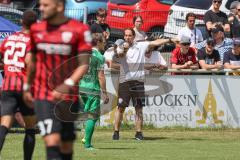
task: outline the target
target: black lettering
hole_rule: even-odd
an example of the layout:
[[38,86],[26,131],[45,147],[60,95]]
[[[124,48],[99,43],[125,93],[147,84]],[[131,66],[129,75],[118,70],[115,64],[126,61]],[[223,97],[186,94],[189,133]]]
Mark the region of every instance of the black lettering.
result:
[[[163,99],[161,95],[157,95],[153,97],[153,101],[154,105],[159,106],[162,104],[163,100]],[[156,98],[159,97],[159,99]],[[158,103],[157,104],[157,102],[158,102]]]
[[183,106],[180,100],[180,98],[184,95],[176,95],[174,96],[175,98],[175,106]]
[[[173,95],[169,94],[170,95],[165,96],[164,101],[164,103],[168,106],[173,106],[173,100],[172,99]],[[168,104],[168,97],[170,97],[171,95],[171,99],[172,103],[170,104]]]
[[149,98],[149,95],[146,95],[146,106],[153,106],[153,101],[150,105],[149,100],[150,102]]
[[176,122],[182,121],[181,120],[181,114],[176,114],[175,117]]
[[169,121],[173,121],[174,119],[174,115],[173,114],[169,114],[168,116],[167,114],[167,120]]
[[196,106],[197,96],[198,95],[192,95],[194,96],[188,95],[188,106],[190,106],[190,100],[194,106]]
[[188,121],[188,114],[183,114],[183,121]]
[[163,112],[163,115],[160,111],[159,116],[159,121],[164,121],[166,118],[166,116]]
[[153,121],[152,118],[154,115],[154,121],[156,122],[157,121],[157,117],[156,114],[152,113],[154,114],[150,114],[150,121],[152,122]]

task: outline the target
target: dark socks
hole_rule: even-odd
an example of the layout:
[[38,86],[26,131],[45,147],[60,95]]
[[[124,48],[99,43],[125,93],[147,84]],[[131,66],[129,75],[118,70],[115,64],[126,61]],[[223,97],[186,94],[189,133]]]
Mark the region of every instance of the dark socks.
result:
[[47,160],[63,160],[61,157],[60,152],[60,148],[57,146],[50,146],[52,147],[47,147]]
[[6,136],[8,132],[8,129],[4,126],[0,126],[0,152],[1,152],[5,139]]
[[72,160],[72,157],[73,153],[67,153],[69,154],[61,153],[62,160]]
[[35,131],[36,133],[35,129],[26,129],[25,133],[24,144],[23,142],[24,154],[24,160],[30,160],[32,159],[32,155],[34,150],[35,144]]

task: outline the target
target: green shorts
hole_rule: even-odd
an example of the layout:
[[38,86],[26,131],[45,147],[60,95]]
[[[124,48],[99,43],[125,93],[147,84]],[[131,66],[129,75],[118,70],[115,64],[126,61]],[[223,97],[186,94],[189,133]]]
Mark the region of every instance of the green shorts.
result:
[[100,114],[100,103],[101,97],[98,95],[97,95],[81,94],[81,99],[84,106],[84,112],[89,114],[89,116],[95,118],[93,119],[99,118]]

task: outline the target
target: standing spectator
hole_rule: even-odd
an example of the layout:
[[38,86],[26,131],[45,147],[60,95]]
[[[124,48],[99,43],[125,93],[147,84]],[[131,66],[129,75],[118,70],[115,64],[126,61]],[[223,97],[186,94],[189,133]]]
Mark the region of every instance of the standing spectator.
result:
[[[40,0],[39,7],[43,21],[36,23],[32,26],[30,32],[31,38],[31,53],[32,57],[27,68],[27,82],[23,85],[24,93],[24,98],[26,102],[34,102],[34,107],[37,118],[41,136],[43,138],[46,150],[46,160],[72,160],[73,154],[73,143],[76,137],[74,125],[74,121],[77,117],[77,113],[79,108],[79,93],[78,84],[80,80],[88,70],[89,60],[91,49],[91,35],[88,26],[76,20],[70,19],[64,16],[64,13],[66,0]],[[34,100],[30,90],[33,81],[34,79]]]
[[132,98],[133,106],[135,107],[136,115],[135,121],[136,125],[136,129],[135,140],[143,140],[144,138],[142,132],[143,118],[143,114],[142,110],[145,103],[145,93],[144,89],[145,71],[144,73],[145,54],[149,47],[158,46],[166,43],[171,42],[171,39],[158,39],[154,41],[148,42],[149,41],[141,42],[135,42],[134,40],[135,36],[135,32],[132,28],[128,28],[124,30],[124,39],[128,45],[124,44],[124,49],[117,52],[114,56],[114,61],[120,62],[120,71],[118,95],[118,104],[115,115],[114,129],[113,140],[119,140],[119,132],[122,119],[125,108],[129,106],[129,102]]
[[90,28],[91,28],[91,32],[94,33],[102,33],[107,41],[108,38],[109,40],[110,34],[110,28],[108,24],[106,24],[106,20],[107,12],[105,9],[101,8],[99,8],[96,14],[96,17],[97,21],[93,24],[92,24]]
[[118,41],[117,39],[113,45],[113,47],[108,48],[104,53],[105,62],[107,66],[107,68],[109,68],[120,69],[120,68],[119,64],[118,64],[114,62],[113,61],[113,57],[116,52],[118,46],[122,45],[124,42],[124,40],[122,39],[118,39]]
[[228,20],[229,18],[229,20],[231,27],[231,33],[233,38],[240,37],[240,2],[237,2],[237,4],[235,4],[235,10],[236,10],[235,14],[230,14]]
[[214,40],[211,38],[210,38],[206,40],[206,44],[205,48],[202,49],[198,51],[197,55],[200,67],[200,68],[205,69],[221,69],[222,65],[221,61],[220,60],[220,56],[218,51],[214,49],[214,44],[215,46]]
[[211,31],[214,27],[215,29],[216,24],[218,24],[222,25],[222,28],[223,26],[225,32],[228,33],[230,32],[230,25],[229,25],[227,16],[224,12],[220,11],[220,7],[222,3],[222,0],[213,0],[212,2],[212,6],[213,6],[211,10],[207,11],[204,16],[204,23],[205,21],[207,31],[210,37],[211,37]]
[[[236,8],[239,2],[240,1],[233,1],[230,6],[230,12],[228,16],[228,20],[231,21],[231,16],[233,16],[237,14],[237,9]],[[230,19],[229,20],[229,18],[230,18]]]
[[203,39],[201,31],[197,28],[195,27],[195,23],[196,15],[193,13],[191,12],[186,15],[186,26],[183,28],[178,32],[178,36],[179,40],[184,36],[185,37],[190,37],[191,41],[191,45],[189,46],[194,47],[194,45],[203,41]]
[[[171,67],[174,69],[196,69],[198,68],[198,64],[196,58],[195,49],[191,47],[190,48],[191,41],[189,37],[182,37],[180,40],[180,46],[173,50],[171,60]],[[181,74],[183,74],[182,72]]]
[[[100,106],[101,92],[103,98],[104,104],[108,103],[109,100],[106,89],[106,81],[104,73],[104,58],[100,51],[103,51],[105,47],[105,43],[106,43],[105,39],[101,33],[96,33],[92,34],[92,36],[93,40],[92,41],[93,46],[92,53],[90,60],[89,69],[82,79],[79,84],[80,88],[80,95],[84,106],[84,111],[88,116],[88,117],[85,124],[85,135],[82,141],[84,144],[85,149],[92,150],[96,149],[92,146],[92,138],[96,122],[99,120],[100,114]],[[83,91],[84,92],[82,94],[81,91]]]
[[[226,53],[224,56],[224,61],[223,59],[224,67],[224,68],[229,69],[240,69],[240,38],[235,38],[233,44],[234,42],[234,48]],[[235,72],[232,74],[236,75],[240,75],[240,73],[239,72]]]
[[[225,38],[224,33],[223,27],[220,25],[216,25],[216,27],[211,31],[212,37],[215,43],[215,45],[214,49],[215,49],[219,52],[221,61],[222,63],[223,61],[224,54],[233,48],[233,43],[232,39],[228,38]],[[206,44],[206,40],[202,42],[195,45],[196,49],[200,49],[205,48]]]
[[133,19],[134,28],[133,28],[134,30],[136,35],[134,41],[143,41],[147,39],[147,36],[145,32],[141,30],[141,28],[143,24],[143,20],[141,16],[139,14],[137,17],[136,15]]

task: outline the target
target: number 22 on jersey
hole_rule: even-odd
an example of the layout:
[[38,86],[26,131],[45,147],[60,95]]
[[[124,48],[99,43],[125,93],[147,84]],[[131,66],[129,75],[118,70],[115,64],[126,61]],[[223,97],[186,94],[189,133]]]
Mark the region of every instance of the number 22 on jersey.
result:
[[26,43],[20,42],[9,41],[7,42],[6,43],[4,47],[6,48],[10,48],[6,50],[4,56],[4,64],[8,65],[12,65],[16,67],[23,68],[25,67],[25,65],[24,61],[19,61],[19,58],[21,58],[25,56],[26,48],[27,47]]

